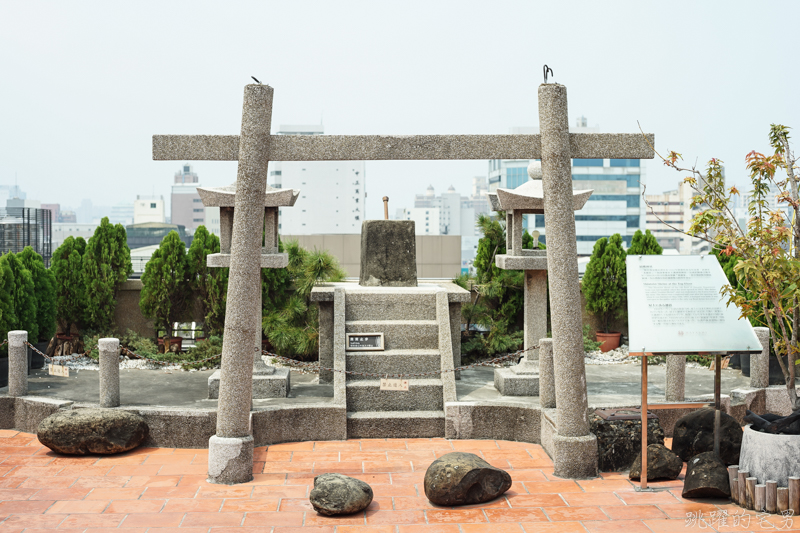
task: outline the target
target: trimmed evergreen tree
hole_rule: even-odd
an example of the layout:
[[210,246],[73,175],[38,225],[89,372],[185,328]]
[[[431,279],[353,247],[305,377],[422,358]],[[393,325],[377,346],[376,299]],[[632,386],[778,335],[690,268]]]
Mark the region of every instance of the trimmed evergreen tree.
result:
[[36,303],[33,276],[16,254],[10,252],[0,257],[0,261],[6,264],[11,275],[11,303],[13,307],[15,320],[10,325],[12,330],[24,330],[28,332],[28,342],[35,342],[38,337],[38,326],[36,314]]
[[120,224],[112,225],[105,216],[87,243],[83,259],[83,276],[86,289],[87,311],[86,319],[88,328],[102,332],[110,332],[114,330],[114,314],[116,306],[116,295],[119,285],[126,281],[133,272],[125,227]]
[[[14,311],[13,301],[14,285],[13,274],[10,267],[7,262],[0,260],[0,336],[4,339],[8,339],[8,332],[15,329],[14,325],[17,320]],[[6,343],[0,350],[3,354],[7,354],[8,347]]]
[[644,234],[638,229],[633,236],[631,246],[627,251],[627,255],[662,255],[663,249],[659,244],[655,236],[648,229]]
[[615,234],[607,239],[603,237],[595,243],[591,257],[583,277],[581,289],[586,299],[587,309],[591,314],[600,315],[605,333],[609,333],[611,318],[623,316],[625,311],[626,295],[626,267],[625,260],[626,254],[622,247],[622,240],[620,234]]
[[204,320],[202,329],[206,337],[215,336],[221,336],[224,328],[224,323],[228,274],[228,268],[207,268],[206,258],[208,254],[220,253],[220,242],[217,236],[208,232],[204,225],[200,225],[195,231],[192,243],[187,255],[187,261],[190,284],[190,288],[196,292],[200,299]]
[[[176,231],[172,231],[163,238],[158,248],[147,263],[142,278],[143,287],[140,298],[140,309],[145,316],[155,320],[157,331],[164,330],[166,339],[171,338],[173,331],[172,325],[182,317],[186,309],[190,292],[190,284],[185,245]],[[165,347],[169,345],[166,341]]]
[[86,305],[85,288],[83,277],[82,258],[86,245],[85,241],[82,237],[74,238],[70,235],[55,251],[51,260],[51,270],[54,281],[56,316],[57,328],[62,330],[66,334],[70,334],[74,329],[79,330],[83,325],[83,320]]
[[31,273],[33,280],[36,305],[36,313],[38,329],[38,338],[28,340],[32,343],[46,341],[52,338],[56,331],[56,314],[55,291],[53,273],[45,268],[43,258],[31,246],[27,246],[18,256],[24,265]]

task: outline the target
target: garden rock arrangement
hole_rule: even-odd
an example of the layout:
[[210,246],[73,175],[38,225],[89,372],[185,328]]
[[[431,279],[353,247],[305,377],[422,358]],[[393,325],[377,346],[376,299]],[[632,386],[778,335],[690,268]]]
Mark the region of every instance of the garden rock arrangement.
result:
[[511,486],[511,476],[504,470],[494,467],[475,454],[462,452],[451,452],[435,460],[427,469],[424,479],[424,488],[427,498],[434,504],[447,506],[458,505],[476,504],[493,500],[508,490]]
[[626,364],[635,364],[640,363],[640,359],[628,355],[629,350],[628,345],[622,345],[616,349],[605,352],[598,350],[590,352],[585,352],[585,364],[590,365]]
[[[598,456],[598,469],[603,472],[617,472],[627,470],[631,466],[641,449],[641,420],[606,420],[594,413],[590,418],[590,431],[597,436]],[[648,423],[648,443],[663,444],[664,440],[664,432],[657,419],[650,419]]]
[[373,501],[373,491],[367,483],[360,480],[339,474],[329,473],[316,476],[314,480],[314,487],[310,493],[310,502],[315,510],[320,514],[327,516],[352,514],[364,510]]
[[[714,441],[714,410],[710,408],[703,408],[681,417],[675,424],[673,435],[672,450],[687,462],[696,455],[706,452],[713,451]],[[731,416],[725,413],[721,413],[720,426],[720,457],[726,465],[738,464],[743,432],[736,420]]]
[[682,497],[687,498],[698,498],[729,497],[731,493],[728,472],[726,467],[713,451],[708,451],[696,455],[687,462],[687,466]]
[[141,445],[149,436],[149,428],[143,417],[133,413],[112,409],[76,409],[57,412],[43,420],[37,429],[37,436],[41,443],[57,453],[75,455],[98,454],[114,454],[128,451]]
[[[647,450],[647,481],[661,479],[672,480],[677,479],[683,467],[683,462],[679,456],[661,444],[649,444]],[[640,452],[630,469],[629,478],[633,480],[640,480],[641,474],[641,463],[642,456]]]

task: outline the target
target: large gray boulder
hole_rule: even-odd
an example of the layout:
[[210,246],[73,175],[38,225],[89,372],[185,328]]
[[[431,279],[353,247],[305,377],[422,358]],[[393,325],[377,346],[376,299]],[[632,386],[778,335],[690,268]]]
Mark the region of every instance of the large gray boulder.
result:
[[427,469],[424,480],[424,490],[427,497],[434,504],[447,506],[483,503],[495,499],[510,488],[512,481],[511,477],[506,471],[492,466],[477,455],[463,452],[451,452],[435,460]]
[[98,454],[114,454],[128,451],[141,445],[149,436],[149,428],[143,417],[134,413],[113,409],[75,409],[56,412],[42,421],[37,430],[37,436],[41,443],[57,453],[75,455]]
[[314,480],[314,487],[310,493],[310,502],[315,510],[320,514],[327,516],[352,514],[363,510],[373,501],[373,491],[367,483],[360,480],[339,474],[329,473],[316,476]]
[[[687,462],[695,455],[714,450],[714,408],[703,408],[683,416],[676,422],[673,432],[672,450],[680,456],[682,460]],[[722,411],[720,421],[720,458],[727,465],[739,464],[740,452],[743,432],[736,419]]]
[[[661,444],[648,444],[647,453],[647,480],[653,480],[662,479],[673,480],[678,478],[683,466],[683,462],[679,456]],[[629,473],[629,478],[633,480],[640,480],[641,472],[642,454],[640,452],[634,461]]]
[[416,256],[415,221],[385,220],[370,220],[362,222],[360,276],[359,286],[373,286],[400,287],[417,286]]
[[731,496],[729,475],[725,464],[712,451],[702,453],[690,459],[687,463],[687,469],[682,494],[683,498],[726,498]]

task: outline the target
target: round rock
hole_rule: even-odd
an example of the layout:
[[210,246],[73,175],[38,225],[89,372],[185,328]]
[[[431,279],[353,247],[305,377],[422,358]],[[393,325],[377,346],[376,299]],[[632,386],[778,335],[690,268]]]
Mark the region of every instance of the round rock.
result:
[[[649,444],[647,450],[647,479],[652,480],[663,479],[672,480],[677,479],[682,469],[683,462],[679,456],[661,444]],[[642,456],[640,452],[632,464],[629,475],[629,478],[633,480],[640,480],[641,472],[641,460]]]
[[683,498],[725,498],[731,495],[729,475],[725,464],[712,451],[702,453],[690,459],[687,463],[687,469],[682,494]]
[[[682,460],[687,462],[696,455],[713,450],[714,436],[714,409],[708,408],[703,408],[683,416],[676,422],[673,433],[672,451],[678,454]],[[742,428],[732,416],[722,412],[720,419],[720,456],[725,465],[732,465],[739,464],[742,439]]]
[[373,491],[368,484],[360,480],[339,474],[329,473],[316,476],[314,480],[314,487],[310,493],[310,502],[315,510],[320,514],[327,516],[353,514],[366,508],[373,501]]
[[128,451],[141,445],[149,436],[149,428],[143,417],[133,413],[114,409],[79,409],[60,411],[44,419],[38,427],[37,436],[41,443],[57,453],[76,455],[97,454],[114,454]]
[[482,503],[495,499],[509,489],[512,483],[511,476],[504,470],[494,467],[475,454],[460,452],[451,452],[435,460],[427,469],[424,480],[424,489],[427,497],[433,504],[450,506]]

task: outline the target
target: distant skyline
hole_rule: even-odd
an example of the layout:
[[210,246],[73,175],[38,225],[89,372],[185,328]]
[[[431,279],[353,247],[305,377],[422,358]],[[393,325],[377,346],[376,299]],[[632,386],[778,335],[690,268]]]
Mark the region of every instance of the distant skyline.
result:
[[[152,134],[234,134],[239,133],[243,90],[252,75],[275,88],[272,125],[324,123],[326,134],[467,134],[506,133],[514,126],[538,126],[537,90],[545,62],[555,70],[552,80],[568,87],[571,124],[581,114],[604,132],[636,133],[640,127],[655,134],[658,152],[681,151],[689,165],[716,157],[724,161],[729,182],[742,186],[748,183],[743,158],[751,150],[767,151],[770,122],[800,128],[800,108],[796,103],[800,74],[792,66],[797,54],[796,36],[784,27],[797,21],[800,9],[796,2],[755,3],[738,1],[647,3],[636,1],[603,2],[471,1],[206,2],[190,1],[115,3],[95,0],[51,2],[7,0],[0,5],[0,146],[0,186],[17,182],[30,198],[77,208],[84,198],[99,206],[134,201],[137,194],[169,196],[173,176],[183,161],[152,162]],[[366,162],[367,217],[381,217],[383,195],[390,196],[390,209],[413,206],[413,196],[431,184],[440,192],[451,186],[467,195],[472,177],[488,173],[486,161],[370,162]],[[193,165],[203,185],[226,185],[235,179],[236,163],[195,161]],[[648,194],[676,188],[681,177],[655,160],[645,162]]]

